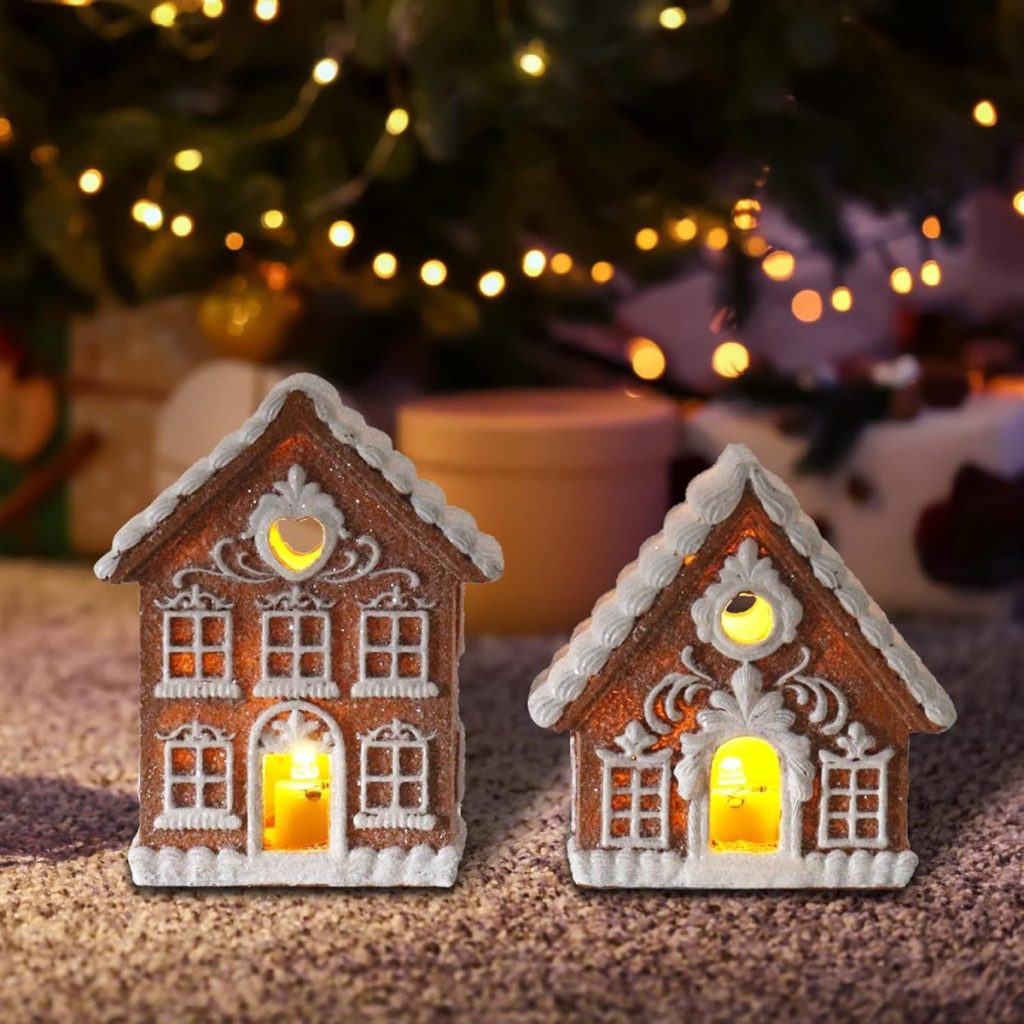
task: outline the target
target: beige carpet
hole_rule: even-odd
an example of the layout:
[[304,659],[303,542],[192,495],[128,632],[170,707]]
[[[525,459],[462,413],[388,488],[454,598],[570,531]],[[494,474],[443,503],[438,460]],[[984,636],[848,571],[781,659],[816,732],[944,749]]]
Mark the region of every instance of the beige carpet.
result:
[[7,563],[0,570],[0,1020],[262,1020],[316,1022],[343,1020],[742,1020],[1024,1021],[1024,631],[1018,628],[913,624],[905,633],[954,696],[962,719],[948,735],[914,738],[911,836],[922,863],[908,891],[882,895],[583,893],[569,882],[563,849],[567,818],[568,744],[532,726],[524,709],[529,680],[550,654],[551,642],[477,642],[464,661],[464,710],[469,736],[467,810],[471,836],[460,884],[453,892],[140,892],[129,882],[124,854],[135,828],[135,610],[132,589],[101,586],[84,570]]

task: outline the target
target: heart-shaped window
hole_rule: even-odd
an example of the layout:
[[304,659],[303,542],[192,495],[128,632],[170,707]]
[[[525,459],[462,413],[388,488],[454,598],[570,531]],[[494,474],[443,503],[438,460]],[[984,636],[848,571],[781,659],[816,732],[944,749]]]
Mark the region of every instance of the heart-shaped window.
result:
[[280,517],[272,521],[268,529],[267,540],[269,548],[273,555],[283,567],[293,573],[301,573],[311,567],[322,555],[326,541],[326,532],[320,520],[312,516],[304,516],[300,518]]

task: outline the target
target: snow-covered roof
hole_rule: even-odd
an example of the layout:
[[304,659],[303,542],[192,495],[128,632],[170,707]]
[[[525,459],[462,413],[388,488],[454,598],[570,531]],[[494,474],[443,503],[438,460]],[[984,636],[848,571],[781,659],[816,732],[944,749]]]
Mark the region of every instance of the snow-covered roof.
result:
[[955,721],[956,713],[949,696],[826,541],[810,517],[803,512],[790,488],[779,478],[763,468],[747,446],[733,443],[725,449],[715,466],[690,481],[685,501],[668,512],[662,531],[644,543],[636,560],[622,570],[614,588],[598,600],[590,617],[576,628],[569,643],[556,654],[550,666],[535,679],[529,698],[530,715],[538,725],[552,727],[570,705],[580,697],[614,651],[629,637],[638,618],[650,608],[658,594],[677,577],[685,556],[697,552],[713,527],[727,518],[735,509],[749,485],[771,520],[782,529],[795,549],[808,560],[818,582],[835,594],[842,607],[853,617],[863,635],[881,654],[932,723],[945,728]]
[[265,432],[280,412],[288,396],[298,390],[310,399],[318,417],[338,441],[353,448],[366,464],[378,472],[406,500],[421,520],[434,526],[491,581],[501,577],[504,557],[496,539],[480,531],[472,515],[447,503],[442,488],[418,477],[412,461],[394,449],[389,435],[368,425],[360,414],[344,405],[335,389],[321,377],[301,372],[281,381],[268,394],[256,412],[241,427],[221,440],[209,454],[195,463],[145,509],[123,525],[114,536],[111,549],[96,562],[95,575],[104,580],[113,575],[122,555],[140,543],[177,508],[180,501],[200,489],[215,473],[228,465]]

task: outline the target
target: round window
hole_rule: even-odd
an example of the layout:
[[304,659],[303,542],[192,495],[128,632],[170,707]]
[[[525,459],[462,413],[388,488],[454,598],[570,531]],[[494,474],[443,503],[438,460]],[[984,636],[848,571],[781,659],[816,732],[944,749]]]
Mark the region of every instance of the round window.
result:
[[770,601],[758,594],[748,591],[742,591],[735,595],[721,612],[721,627],[725,636],[734,643],[745,646],[751,646],[763,643],[771,636],[775,627],[775,616],[774,609]]

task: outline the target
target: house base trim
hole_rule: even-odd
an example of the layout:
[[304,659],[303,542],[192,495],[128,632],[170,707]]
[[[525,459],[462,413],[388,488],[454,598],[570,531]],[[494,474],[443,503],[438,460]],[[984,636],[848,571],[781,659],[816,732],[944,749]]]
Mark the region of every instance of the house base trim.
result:
[[425,844],[406,849],[394,846],[379,850],[361,846],[338,854],[323,852],[291,853],[263,851],[251,856],[234,849],[215,851],[202,847],[183,850],[173,847],[153,848],[141,845],[137,834],[127,855],[132,877],[137,886],[184,887],[265,886],[378,887],[450,887],[455,883],[464,845],[464,835],[456,844],[436,849]]
[[689,858],[676,851],[579,849],[571,836],[568,845],[568,856],[573,879],[578,885],[599,888],[729,889],[862,888],[897,888],[908,884],[918,862],[917,855],[910,851],[835,851],[807,855],[722,853]]

